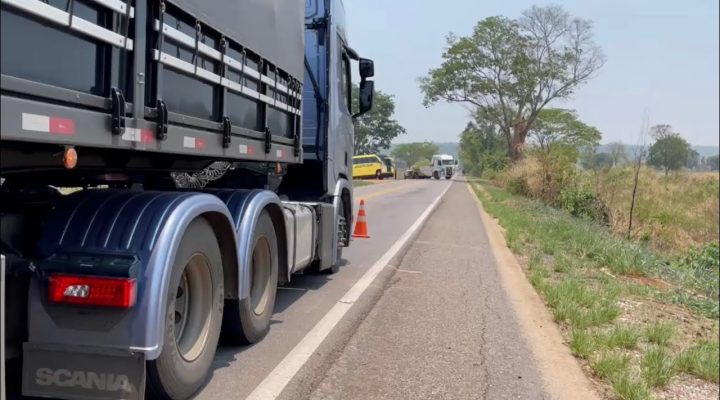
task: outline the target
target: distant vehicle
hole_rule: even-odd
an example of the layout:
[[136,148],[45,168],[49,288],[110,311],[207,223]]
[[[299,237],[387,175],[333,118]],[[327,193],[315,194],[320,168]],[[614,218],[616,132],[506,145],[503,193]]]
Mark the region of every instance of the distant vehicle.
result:
[[431,161],[432,171],[432,177],[435,179],[440,179],[443,175],[446,179],[450,179],[453,175],[455,171],[457,163],[453,156],[445,154],[437,154],[432,157]]
[[432,169],[429,164],[425,166],[414,166],[404,172],[405,179],[427,179],[431,178],[432,174]]
[[387,170],[385,177],[396,179],[397,179],[397,170],[395,160],[392,158],[384,155],[380,155],[380,157],[385,165]]
[[364,155],[358,155],[353,157],[353,179],[369,179],[374,178],[380,180],[388,176],[393,176],[391,171],[381,157],[375,154],[368,154]]

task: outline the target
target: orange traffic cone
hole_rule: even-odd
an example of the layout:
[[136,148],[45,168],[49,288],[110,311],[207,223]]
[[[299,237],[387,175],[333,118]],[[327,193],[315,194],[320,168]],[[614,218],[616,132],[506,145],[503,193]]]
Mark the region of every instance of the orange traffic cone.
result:
[[370,238],[367,227],[366,216],[364,206],[364,200],[360,200],[360,208],[358,212],[357,222],[356,223],[354,232],[352,237],[359,238]]

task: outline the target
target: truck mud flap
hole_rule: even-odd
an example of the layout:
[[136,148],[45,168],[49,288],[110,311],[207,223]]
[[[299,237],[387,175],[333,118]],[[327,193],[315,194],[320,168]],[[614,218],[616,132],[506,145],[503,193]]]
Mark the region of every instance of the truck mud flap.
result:
[[22,395],[60,398],[65,399],[125,399],[132,400],[144,398],[145,384],[145,361],[143,355],[126,352],[115,352],[101,349],[31,343],[25,343],[23,350],[23,366]]

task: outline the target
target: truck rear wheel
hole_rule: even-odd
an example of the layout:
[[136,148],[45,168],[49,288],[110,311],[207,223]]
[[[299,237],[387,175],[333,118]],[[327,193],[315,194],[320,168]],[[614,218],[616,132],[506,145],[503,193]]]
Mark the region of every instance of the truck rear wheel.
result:
[[189,224],[179,245],[172,271],[168,294],[164,328],[164,341],[161,353],[157,359],[148,362],[147,371],[148,376],[147,383],[149,398],[178,400],[190,398],[204,383],[214,357],[219,337],[222,318],[224,297],[222,260],[218,243],[213,230],[204,218],[197,218]]
[[250,293],[246,299],[227,301],[224,317],[224,331],[230,335],[229,339],[243,343],[249,344],[258,342],[267,334],[275,304],[278,276],[278,246],[275,228],[267,211],[263,211],[258,220],[253,234],[250,273]]

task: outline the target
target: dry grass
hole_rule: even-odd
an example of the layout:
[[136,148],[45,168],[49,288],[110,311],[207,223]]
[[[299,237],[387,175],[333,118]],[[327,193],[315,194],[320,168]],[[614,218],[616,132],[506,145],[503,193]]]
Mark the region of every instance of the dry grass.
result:
[[[690,247],[695,247],[710,242],[717,242],[720,232],[720,196],[718,196],[720,173],[693,173],[685,172],[675,173],[665,176],[652,169],[643,168],[640,175],[632,235],[636,239],[650,243],[653,248],[664,253],[675,254],[682,253]],[[632,170],[617,168],[596,173],[588,172],[581,175],[586,184],[592,184],[610,211],[612,230],[619,234],[625,234],[629,223],[629,213],[632,190]]]
[[[717,242],[720,238],[720,172],[678,172],[665,175],[652,168],[642,167],[640,174],[631,236],[636,240],[649,244],[652,249],[668,255],[683,254],[688,248],[701,246],[710,242]],[[493,183],[506,188],[512,192],[524,194],[531,198],[544,200],[550,203],[556,202],[561,192],[569,188],[593,193],[603,202],[603,211],[608,213],[610,227],[614,233],[625,236],[628,228],[630,207],[633,187],[633,169],[628,167],[594,171],[583,171],[570,167],[560,168],[547,173],[543,169],[543,165],[535,157],[528,157],[498,176]]]

